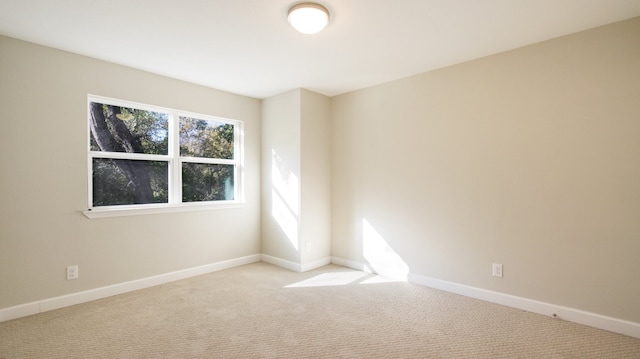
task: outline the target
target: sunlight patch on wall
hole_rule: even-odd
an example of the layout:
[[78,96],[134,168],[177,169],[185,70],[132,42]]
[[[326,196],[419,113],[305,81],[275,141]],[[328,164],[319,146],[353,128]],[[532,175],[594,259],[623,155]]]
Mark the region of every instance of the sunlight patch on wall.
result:
[[298,250],[298,224],[297,220],[288,207],[281,198],[275,188],[272,192],[272,215],[282,230],[296,250]]
[[272,192],[271,194],[272,208],[271,214],[295,249],[299,251],[299,235],[298,210],[299,182],[297,176],[287,168],[282,159],[272,149],[272,173],[271,177]]
[[363,248],[363,255],[375,272],[381,275],[395,279],[406,281],[409,273],[409,267],[402,259],[388,244],[384,239],[371,225],[365,218],[362,222]]
[[280,197],[294,215],[298,216],[299,194],[299,181],[296,175],[292,171],[288,169],[282,158],[276,154],[275,150],[272,150],[272,157],[271,164],[272,162],[271,174],[272,188],[278,193]]

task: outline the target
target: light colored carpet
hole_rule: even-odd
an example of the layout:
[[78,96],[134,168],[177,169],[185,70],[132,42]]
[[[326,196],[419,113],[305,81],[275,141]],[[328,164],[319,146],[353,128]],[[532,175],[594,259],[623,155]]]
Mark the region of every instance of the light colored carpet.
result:
[[7,322],[0,323],[0,358],[336,358],[640,358],[640,339],[633,338],[403,282],[385,282],[381,277],[331,265],[305,273],[295,273],[264,263],[256,263]]

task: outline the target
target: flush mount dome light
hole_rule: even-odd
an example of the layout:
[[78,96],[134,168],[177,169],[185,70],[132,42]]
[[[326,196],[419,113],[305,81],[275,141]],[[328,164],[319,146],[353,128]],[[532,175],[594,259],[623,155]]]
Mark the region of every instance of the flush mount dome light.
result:
[[293,5],[288,12],[288,21],[295,29],[304,34],[314,34],[319,32],[325,28],[329,21],[329,12],[325,7],[319,4],[311,2],[304,2]]

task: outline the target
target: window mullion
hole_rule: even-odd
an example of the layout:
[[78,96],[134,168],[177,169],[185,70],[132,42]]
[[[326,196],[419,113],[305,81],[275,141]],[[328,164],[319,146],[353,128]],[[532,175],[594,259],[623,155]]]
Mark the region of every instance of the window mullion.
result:
[[237,123],[236,128],[237,130],[235,134],[234,140],[236,144],[234,160],[236,161],[235,170],[236,180],[235,193],[237,199],[244,202],[244,183],[245,179],[244,168],[244,125],[241,123]]
[[216,159],[216,158],[194,157],[178,157],[180,158],[180,162],[193,163],[219,164],[230,165],[234,165],[238,162],[236,160]]
[[181,168],[182,166],[180,158],[180,132],[179,115],[175,112],[170,112],[170,123],[171,127],[170,136],[170,155],[171,159],[170,164],[170,188],[172,189],[170,192],[170,203],[174,204],[178,204],[182,203],[182,189]]
[[132,160],[137,160],[160,161],[167,161],[171,158],[166,155],[143,154],[139,153],[119,152],[105,152],[91,151],[89,154],[90,157],[95,158],[123,159]]

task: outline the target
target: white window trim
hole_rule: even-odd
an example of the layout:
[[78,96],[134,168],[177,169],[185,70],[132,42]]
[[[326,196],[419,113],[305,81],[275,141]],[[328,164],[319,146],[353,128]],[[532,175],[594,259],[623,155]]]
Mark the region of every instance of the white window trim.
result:
[[212,210],[236,208],[241,208],[245,206],[247,202],[237,201],[219,201],[214,204],[211,202],[199,202],[186,205],[169,205],[165,204],[143,205],[136,205],[136,208],[130,208],[130,206],[121,206],[99,207],[81,212],[87,217],[91,219],[140,215],[163,214],[184,212]]
[[[242,207],[246,204],[244,194],[244,122],[237,120],[150,105],[89,94],[87,98],[87,116],[89,112],[90,102],[108,103],[107,104],[169,114],[169,147],[167,155],[154,155],[123,153],[111,153],[95,156],[90,147],[90,129],[89,122],[87,119],[87,172],[88,176],[87,201],[87,210],[82,212],[87,218],[99,218],[140,215],[170,213],[219,209],[236,208]],[[168,180],[169,192],[168,203],[141,204],[92,207],[93,179],[92,162],[93,158],[119,158],[167,161],[169,168]],[[179,143],[177,135],[179,128],[179,116],[230,123],[234,125],[234,139],[235,147],[233,160],[221,159],[180,157]],[[221,164],[235,165],[234,178],[234,200],[182,203],[181,167],[182,162]]]

